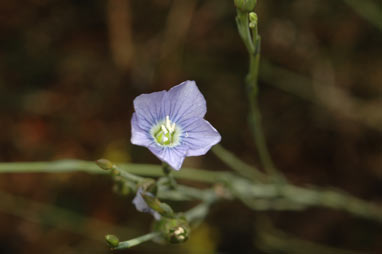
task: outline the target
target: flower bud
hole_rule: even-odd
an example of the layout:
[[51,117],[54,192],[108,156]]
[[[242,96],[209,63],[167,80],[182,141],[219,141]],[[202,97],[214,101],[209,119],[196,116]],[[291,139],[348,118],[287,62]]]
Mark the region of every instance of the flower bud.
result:
[[258,19],[257,14],[254,12],[250,12],[249,14],[249,18],[250,22],[252,22],[257,23]]
[[253,11],[253,8],[254,10],[256,4],[256,0],[234,0],[234,3],[236,7],[242,11],[247,12]]
[[258,18],[256,13],[254,12],[250,12],[249,15],[249,27],[253,29],[254,28],[258,25],[257,24]]
[[107,235],[106,234],[105,239],[108,245],[112,248],[114,248],[118,246],[119,245],[119,241],[118,237],[117,237],[114,235]]
[[110,161],[106,159],[100,159],[96,161],[96,164],[101,168],[105,170],[111,170],[113,167],[113,163]]

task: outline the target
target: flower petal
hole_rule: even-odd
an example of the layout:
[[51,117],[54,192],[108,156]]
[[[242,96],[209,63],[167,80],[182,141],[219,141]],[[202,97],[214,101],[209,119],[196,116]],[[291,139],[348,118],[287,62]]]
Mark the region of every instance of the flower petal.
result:
[[136,113],[133,113],[133,115],[131,121],[131,143],[136,145],[145,146],[149,146],[153,141],[150,137],[149,130],[142,129],[139,125],[139,121]]
[[163,104],[164,98],[167,92],[165,91],[158,92],[154,92],[149,94],[142,94],[135,98],[133,103],[135,111],[136,112],[139,125],[145,129],[149,126],[152,126],[165,117],[163,109]]
[[171,88],[167,93],[163,102],[165,113],[170,116],[171,121],[177,123],[179,120],[184,119],[192,118],[194,117],[203,118],[207,111],[206,106],[206,102],[204,97],[199,90],[194,81],[185,81],[178,85]]
[[187,147],[185,146],[180,145],[176,147],[161,147],[158,145],[154,143],[154,145],[148,147],[150,151],[162,161],[165,162],[170,165],[173,169],[178,170],[181,168],[182,164],[187,153]]
[[187,156],[196,156],[203,155],[214,145],[220,142],[221,138],[220,134],[217,131],[207,120],[194,118],[182,122],[183,133],[183,137],[182,142],[184,145],[188,146]]

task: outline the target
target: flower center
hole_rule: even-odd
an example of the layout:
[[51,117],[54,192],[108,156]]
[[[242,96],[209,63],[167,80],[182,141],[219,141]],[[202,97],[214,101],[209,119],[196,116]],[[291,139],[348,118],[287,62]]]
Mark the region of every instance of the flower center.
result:
[[157,143],[163,146],[174,146],[178,144],[179,142],[180,131],[177,125],[170,120],[169,116],[166,116],[165,120],[161,122],[152,128],[151,133]]

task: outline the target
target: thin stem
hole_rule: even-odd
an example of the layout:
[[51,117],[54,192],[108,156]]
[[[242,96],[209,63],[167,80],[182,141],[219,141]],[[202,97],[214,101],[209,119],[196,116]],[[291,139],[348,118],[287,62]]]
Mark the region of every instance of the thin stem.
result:
[[[346,211],[357,216],[376,220],[382,222],[382,207],[372,203],[360,199],[339,191],[321,189],[307,188],[300,187],[287,183],[281,185],[273,183],[266,184],[254,183],[244,178],[226,172],[218,171],[209,171],[194,169],[183,169],[174,173],[177,178],[198,181],[208,183],[213,183],[224,182],[228,191],[235,197],[241,200],[245,200],[248,207],[255,210],[257,206],[252,204],[259,202],[259,199],[265,199],[269,201],[279,198],[285,199],[285,201],[293,203],[295,207],[301,209],[314,206],[324,207]],[[92,173],[106,173],[106,171],[99,169],[93,162],[70,160],[45,162],[4,163],[0,163],[0,173],[21,173],[26,172],[30,173],[45,172],[53,173],[64,172],[73,172],[80,171]],[[164,176],[160,166],[147,164],[120,164],[121,169],[133,174],[138,174],[142,176]],[[276,209],[280,207],[270,206],[266,210]]]
[[208,214],[211,203],[209,202],[204,202],[196,206],[189,210],[184,214],[187,220],[188,221],[193,223],[203,220],[207,215]]
[[268,174],[272,176],[276,176],[279,174],[271,158],[266,142],[261,120],[262,117],[258,106],[258,102],[256,97],[251,97],[250,100],[250,124],[251,122],[253,136],[255,137],[255,142],[259,155],[261,162]]
[[144,180],[144,178],[137,176],[126,171],[122,169],[117,165],[108,160],[104,159],[100,159],[96,161],[96,162],[99,167],[110,172],[112,175],[121,177],[125,180],[130,181],[134,183],[137,183],[143,180]]
[[[0,163],[0,173],[58,173],[79,172],[83,172],[97,174],[106,174],[107,171],[100,169],[95,162],[78,160],[73,160],[70,159],[66,160],[61,160],[46,162],[16,162]],[[229,172],[219,171],[210,171],[191,168],[183,168],[179,171],[173,172],[174,176],[179,179],[191,180],[208,183],[215,183],[221,179],[231,175]],[[139,164],[130,163],[126,164],[118,164],[119,168],[131,174],[139,175],[144,177],[146,176],[159,177],[164,176],[160,165],[146,164]]]
[[167,178],[169,183],[170,188],[172,189],[176,189],[177,184],[173,174],[173,170],[167,163],[163,162],[162,163],[162,167],[164,174]]
[[262,128],[261,115],[258,104],[258,80],[260,57],[260,43],[261,39],[258,34],[257,21],[251,32],[251,28],[249,26],[249,13],[237,9],[237,15],[236,20],[239,33],[247,49],[249,56],[249,69],[246,78],[247,92],[250,108],[249,117],[252,131],[261,162],[266,171],[269,175],[281,178],[275,167],[268,150],[266,143],[264,132]]
[[266,181],[267,177],[265,174],[256,168],[250,165],[249,165],[241,160],[235,155],[221,146],[221,145],[217,144],[212,148],[212,152],[221,160],[230,167],[238,173],[243,176],[256,182],[262,182]]
[[130,248],[138,245],[151,240],[158,236],[159,236],[160,233],[156,232],[152,232],[150,233],[149,233],[133,239],[125,241],[119,243],[117,247],[116,247],[112,249],[119,250]]
[[[361,1],[357,0],[344,0],[344,2],[353,8],[353,10],[380,30],[381,32],[382,30],[382,21],[381,14],[382,16],[382,11],[380,3],[379,4],[379,5],[369,0],[365,0]],[[379,1],[374,1],[377,2]]]

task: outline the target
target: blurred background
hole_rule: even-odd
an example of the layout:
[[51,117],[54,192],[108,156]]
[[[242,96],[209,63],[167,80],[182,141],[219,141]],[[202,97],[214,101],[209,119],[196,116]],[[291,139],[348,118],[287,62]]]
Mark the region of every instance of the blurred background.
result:
[[[130,119],[133,111],[132,102],[138,94],[167,89],[187,79],[195,80],[208,102],[207,118],[222,134],[222,145],[247,162],[259,167],[259,162],[247,123],[247,105],[243,81],[247,70],[247,54],[236,30],[233,0],[153,0],[149,1],[107,0],[80,1],[66,0],[33,0],[15,1],[5,0],[0,2],[0,162],[33,161],[48,161],[67,158],[94,160],[104,157],[116,162],[160,163],[148,150],[130,144]],[[264,126],[270,150],[276,164],[292,183],[302,186],[316,185],[341,189],[358,197],[378,203],[382,201],[382,101],[382,68],[381,3],[377,1],[338,0],[259,0],[256,9],[262,41],[262,61],[260,73],[260,100]],[[95,176],[82,173],[50,174],[1,174],[0,179],[0,253],[109,253],[103,237],[107,233],[119,232],[120,238],[127,239],[150,231],[151,215],[138,213],[131,204],[131,197],[121,197],[112,192],[112,180],[107,176]],[[174,246],[160,246],[150,243],[122,252],[127,253],[316,253],[314,249],[299,242],[298,238],[338,248],[357,250],[361,253],[382,253],[382,225],[375,222],[357,218],[346,213],[320,208],[297,212],[252,212],[238,202],[232,201],[215,205],[205,222],[194,232],[188,244]],[[201,157],[186,158],[184,165],[215,170],[229,169],[212,154]],[[178,212],[187,209],[194,204],[186,203],[173,203]]]

